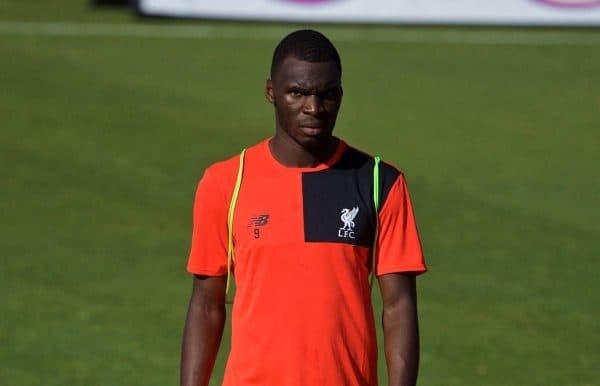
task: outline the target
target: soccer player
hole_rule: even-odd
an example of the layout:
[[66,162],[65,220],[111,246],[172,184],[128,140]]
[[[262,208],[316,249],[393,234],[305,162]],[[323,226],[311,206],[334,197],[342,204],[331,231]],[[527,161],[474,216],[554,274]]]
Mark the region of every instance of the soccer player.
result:
[[[375,180],[374,158],[350,146],[332,134],[342,99],[341,64],[337,50],[325,36],[313,30],[299,30],[285,37],[275,49],[265,93],[275,112],[275,135],[247,149],[243,165],[243,173],[233,219],[233,264],[236,292],[232,312],[232,341],[223,381],[224,386],[377,386],[377,346],[369,280],[375,246],[375,273],[379,283],[383,304],[384,349],[390,385],[416,385],[419,356],[419,341],[415,276],[426,270],[407,187],[402,172],[385,162],[381,163]],[[181,371],[181,386],[208,386],[224,328],[226,288],[228,269],[228,214],[240,165],[240,155],[208,166],[198,186],[195,199],[193,235],[187,270],[193,274],[193,288],[183,337]],[[380,205],[375,209],[374,184],[378,184]]]

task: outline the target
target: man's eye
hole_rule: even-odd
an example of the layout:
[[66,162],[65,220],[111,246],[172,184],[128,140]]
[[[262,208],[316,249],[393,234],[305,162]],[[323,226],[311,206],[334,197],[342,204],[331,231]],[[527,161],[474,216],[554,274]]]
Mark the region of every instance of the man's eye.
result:
[[337,90],[329,90],[321,94],[321,98],[326,99],[328,100],[337,98],[338,94]]
[[299,96],[303,95],[301,91],[299,90],[292,90],[291,89],[290,94],[295,97],[299,97]]

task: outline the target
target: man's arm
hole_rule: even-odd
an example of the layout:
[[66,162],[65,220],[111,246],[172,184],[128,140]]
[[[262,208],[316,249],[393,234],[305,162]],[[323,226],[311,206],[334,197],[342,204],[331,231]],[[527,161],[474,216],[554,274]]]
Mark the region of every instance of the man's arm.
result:
[[180,375],[180,386],[208,386],[221,341],[226,316],[225,303],[226,276],[213,277],[199,276],[195,275],[193,281],[193,288],[188,310],[183,336]]
[[384,347],[388,373],[388,386],[416,386],[419,363],[419,337],[416,290],[415,275],[411,273],[392,273],[379,276],[379,282],[383,303],[383,312],[382,319],[384,335]]

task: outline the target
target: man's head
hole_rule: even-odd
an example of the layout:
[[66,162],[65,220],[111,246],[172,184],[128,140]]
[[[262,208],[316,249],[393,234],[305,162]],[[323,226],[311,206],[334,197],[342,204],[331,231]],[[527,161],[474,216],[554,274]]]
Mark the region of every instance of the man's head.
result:
[[275,106],[277,135],[286,135],[307,149],[322,146],[330,141],[342,98],[341,75],[341,64],[338,52],[333,45],[324,35],[312,30],[299,30],[288,35],[278,45],[275,50],[271,67],[271,76],[266,85],[266,98]]

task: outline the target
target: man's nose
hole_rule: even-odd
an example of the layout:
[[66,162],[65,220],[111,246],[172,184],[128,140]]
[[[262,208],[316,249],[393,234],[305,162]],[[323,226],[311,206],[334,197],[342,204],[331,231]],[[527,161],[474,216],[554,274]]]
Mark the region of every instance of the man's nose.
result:
[[321,99],[316,95],[312,94],[314,95],[307,95],[304,102],[304,111],[306,114],[315,115],[320,113],[323,111],[323,107]]

